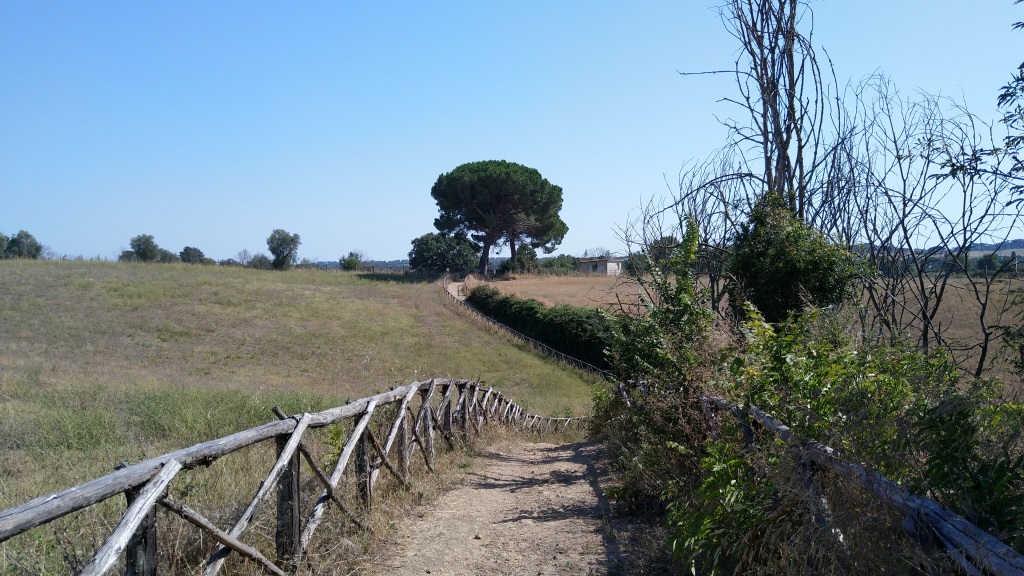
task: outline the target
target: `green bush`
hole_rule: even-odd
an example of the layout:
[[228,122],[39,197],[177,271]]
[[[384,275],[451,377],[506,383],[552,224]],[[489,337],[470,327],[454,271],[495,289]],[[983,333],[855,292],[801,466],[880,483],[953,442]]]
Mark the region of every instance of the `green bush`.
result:
[[558,273],[567,274],[576,272],[579,258],[569,255],[562,254],[557,256],[545,258],[540,261],[540,267],[543,271],[557,274]]
[[482,313],[562,353],[602,369],[607,369],[609,365],[604,351],[612,344],[613,322],[611,317],[601,310],[562,305],[549,308],[536,300],[519,298],[513,295],[505,295],[491,286],[479,285],[470,291],[466,300]]
[[[741,328],[747,342],[745,354],[731,356],[723,388],[740,402],[763,409],[790,427],[798,438],[820,441],[837,449],[842,458],[875,470],[920,495],[937,499],[988,532],[1020,550],[1024,545],[1024,464],[1020,434],[1024,410],[1001,401],[997,385],[989,382],[961,383],[950,359],[942,353],[925,354],[908,347],[885,346],[857,349],[839,335],[835,321],[819,310],[772,326],[751,307]],[[819,533],[814,546],[829,553],[818,555],[819,560],[844,550],[858,558],[879,556],[878,542],[850,539],[841,545],[827,542],[828,532],[822,532],[814,514],[827,516],[830,525],[848,535],[870,521],[856,503],[858,487],[841,484],[833,487],[841,496],[828,499],[827,515],[808,487],[823,491],[830,479],[818,475],[811,485],[801,482],[792,456],[769,431],[760,435],[758,444],[743,451],[749,470],[724,485],[721,476],[742,440],[736,431],[721,436],[734,446],[725,451],[708,447],[702,466],[703,485],[695,498],[676,490],[666,491],[677,550],[696,567],[713,559],[741,567],[753,549],[765,553],[757,559],[765,574],[790,570],[797,545],[780,541],[777,533],[744,525],[733,512],[739,503],[754,517],[770,517],[787,524],[787,534]],[[811,572],[830,573],[834,567],[815,564]],[[899,519],[883,517],[882,524],[899,525]],[[903,548],[904,561],[909,561],[909,548]],[[786,515],[777,513],[785,502]]]
[[734,310],[742,310],[742,303],[748,302],[756,306],[769,322],[781,322],[791,313],[809,306],[824,307],[840,303],[847,298],[850,284],[856,273],[852,254],[840,247],[830,244],[822,234],[808,227],[788,209],[776,194],[768,194],[755,205],[749,221],[742,224],[734,243],[734,252],[728,268],[733,280],[729,290],[729,296]]
[[536,272],[540,267],[536,250],[526,244],[518,248],[514,262],[511,258],[502,261],[498,271],[503,274],[512,273],[525,273]]

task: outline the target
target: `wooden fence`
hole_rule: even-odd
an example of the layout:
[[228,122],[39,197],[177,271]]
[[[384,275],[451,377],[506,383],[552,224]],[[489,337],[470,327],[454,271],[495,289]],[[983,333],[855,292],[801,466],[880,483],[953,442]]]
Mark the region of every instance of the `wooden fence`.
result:
[[712,404],[731,413],[742,423],[744,435],[748,445],[755,442],[754,426],[767,430],[781,439],[797,454],[806,485],[810,483],[811,462],[829,470],[838,476],[862,488],[905,517],[903,527],[912,538],[929,545],[936,543],[942,546],[964,573],[973,576],[1024,576],[1024,557],[1011,548],[936,501],[915,495],[878,472],[839,458],[834,449],[818,442],[799,438],[786,425],[754,406],[745,407],[719,397],[704,398],[706,416],[715,421],[707,404]]
[[[204,575],[217,574],[230,554],[237,554],[262,567],[265,572],[282,575],[295,570],[304,557],[328,508],[334,506],[361,528],[365,520],[341,496],[337,487],[351,461],[355,459],[362,509],[369,507],[380,472],[384,469],[403,484],[408,484],[411,461],[418,449],[428,470],[434,471],[437,441],[442,441],[453,447],[478,434],[485,425],[498,424],[533,432],[556,431],[581,427],[585,418],[550,418],[532,414],[499,392],[468,380],[434,379],[417,382],[318,413],[287,415],[275,408],[278,420],[224,437],[185,448],[132,465],[126,465],[108,475],[0,512],[0,542],[124,492],[129,506],[114,530],[80,573],[84,575],[104,574],[117,567],[123,554],[126,575],[153,575],[157,570],[156,505],[161,506],[208,534],[217,544],[205,564]],[[242,448],[273,440],[276,445],[277,459],[266,478],[262,480],[247,507],[230,528],[225,531],[193,509],[167,495],[167,489],[180,471],[207,465]],[[329,472],[320,467],[302,439],[309,430],[338,423],[352,418],[353,426]],[[262,553],[241,539],[258,509],[272,494],[276,495],[275,551]],[[304,457],[321,490],[309,511],[300,509],[300,459]],[[395,405],[395,417],[379,439],[369,424],[382,407]]]

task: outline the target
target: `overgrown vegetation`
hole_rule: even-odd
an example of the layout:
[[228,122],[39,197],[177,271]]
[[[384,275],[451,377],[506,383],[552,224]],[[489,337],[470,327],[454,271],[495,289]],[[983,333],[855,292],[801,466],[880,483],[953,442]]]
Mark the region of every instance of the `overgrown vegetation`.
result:
[[750,301],[770,322],[781,322],[791,312],[805,306],[831,306],[847,301],[855,275],[854,259],[851,253],[831,243],[820,233],[808,227],[790,211],[779,196],[770,192],[757,202],[748,221],[741,224],[736,234],[727,268],[731,280],[727,288],[733,309],[742,309],[742,302]]
[[[845,102],[817,61],[809,34],[801,30],[810,8],[799,0],[742,2],[730,0],[721,5],[723,21],[742,47],[736,72],[741,110],[753,120],[749,125],[726,120],[732,141],[709,162],[684,169],[678,194],[667,207],[646,206],[639,220],[623,228],[623,238],[635,247],[626,267],[641,296],[638,304],[621,306],[609,355],[618,383],[597,393],[595,433],[606,441],[620,484],[608,492],[639,509],[665,514],[679,571],[698,574],[894,574],[951,572],[952,562],[927,526],[899,516],[857,485],[816,466],[748,416],[747,407],[756,406],[788,425],[797,439],[830,445],[839,457],[877,471],[919,495],[935,499],[1021,552],[1024,546],[1024,408],[995,375],[1019,375],[1022,353],[1014,258],[972,253],[976,246],[999,246],[1022,222],[1015,184],[1020,168],[960,105],[925,95],[918,103],[898,96],[885,79],[870,78]],[[971,301],[972,313],[947,322],[949,301]],[[961,198],[960,212],[939,207],[940,199]],[[740,405],[734,414],[717,406],[716,395]],[[993,363],[998,343],[1009,364]]]

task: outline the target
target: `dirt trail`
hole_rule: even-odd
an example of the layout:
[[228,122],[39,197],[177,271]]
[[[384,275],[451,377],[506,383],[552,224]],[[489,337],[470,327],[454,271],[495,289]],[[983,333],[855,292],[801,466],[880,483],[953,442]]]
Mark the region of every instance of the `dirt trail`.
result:
[[465,300],[465,294],[468,289],[465,282],[449,282],[446,286],[447,291],[454,297],[459,300]]
[[484,453],[485,465],[469,475],[465,485],[447,494],[425,511],[421,518],[413,519],[400,528],[393,554],[366,567],[366,574],[423,575],[569,575],[606,574],[609,554],[602,536],[608,508],[597,482],[597,446],[589,443],[561,445],[535,443],[520,446],[505,453],[490,451]]

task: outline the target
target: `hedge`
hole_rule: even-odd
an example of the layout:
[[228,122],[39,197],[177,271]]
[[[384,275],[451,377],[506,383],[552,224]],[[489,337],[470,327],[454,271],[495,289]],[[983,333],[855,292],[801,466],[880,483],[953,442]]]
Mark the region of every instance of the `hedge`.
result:
[[519,298],[513,295],[507,295],[490,286],[480,285],[471,290],[467,299],[477,310],[501,323],[562,353],[593,365],[601,369],[609,369],[604,350],[611,345],[613,334],[611,317],[599,309],[590,309],[566,305],[560,305],[549,308],[536,300]]

